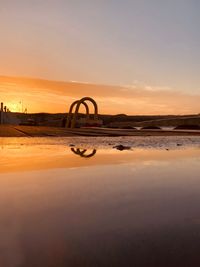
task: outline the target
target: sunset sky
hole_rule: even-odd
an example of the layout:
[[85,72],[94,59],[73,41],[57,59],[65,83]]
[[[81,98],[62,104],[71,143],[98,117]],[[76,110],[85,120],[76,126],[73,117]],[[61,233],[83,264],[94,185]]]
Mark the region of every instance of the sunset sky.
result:
[[180,114],[199,113],[200,93],[200,33],[199,29],[200,21],[200,0],[170,0],[166,1],[154,0],[0,0],[0,100],[5,102],[12,111],[20,111],[23,100],[23,107],[27,107],[29,112],[66,112],[71,102],[76,99],[85,96],[90,96],[98,101],[100,113],[155,114]]

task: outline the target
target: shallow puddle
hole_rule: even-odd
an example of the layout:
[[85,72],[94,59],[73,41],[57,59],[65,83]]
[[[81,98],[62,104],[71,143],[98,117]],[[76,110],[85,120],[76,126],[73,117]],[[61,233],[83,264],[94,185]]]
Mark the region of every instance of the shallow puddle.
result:
[[[179,267],[200,266],[200,207],[200,138],[191,137],[185,138],[176,137],[166,138],[129,138],[124,138],[18,138],[5,138],[0,140],[0,267],[47,267],[54,266],[59,267],[114,266]],[[122,144],[130,146],[129,150],[119,151],[113,147],[117,144]]]

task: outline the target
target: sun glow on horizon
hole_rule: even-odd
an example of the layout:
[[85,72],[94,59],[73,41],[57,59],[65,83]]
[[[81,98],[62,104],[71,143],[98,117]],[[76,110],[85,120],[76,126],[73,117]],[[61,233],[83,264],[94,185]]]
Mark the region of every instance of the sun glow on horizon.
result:
[[[184,94],[177,91],[157,88],[150,90],[146,86],[138,85],[130,88],[121,86],[115,86],[94,84],[90,84],[70,82],[63,82],[30,78],[10,77],[0,76],[0,93],[1,97],[0,101],[4,103],[11,112],[23,112],[27,109],[29,113],[38,113],[42,112],[51,113],[67,113],[72,102],[85,96],[89,96],[95,99],[98,104],[100,114],[116,114],[139,115],[157,115],[180,114],[199,114],[199,107],[200,95],[196,95]],[[84,112],[81,108],[80,112]]]
[[11,102],[7,102],[6,105],[9,110],[9,111],[14,112],[21,112],[22,110],[20,104],[20,103]]

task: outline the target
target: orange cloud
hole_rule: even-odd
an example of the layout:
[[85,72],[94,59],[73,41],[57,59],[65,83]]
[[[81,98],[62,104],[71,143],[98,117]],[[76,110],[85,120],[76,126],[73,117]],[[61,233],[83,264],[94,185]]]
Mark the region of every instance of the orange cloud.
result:
[[101,85],[85,83],[71,82],[53,81],[38,79],[0,76],[0,87],[1,101],[5,102],[11,110],[16,111],[21,109],[20,102],[23,101],[24,107],[27,107],[29,112],[67,112],[70,104],[76,99],[78,99],[84,96],[92,96],[99,104],[100,113],[106,113],[115,114],[119,113],[134,114],[184,114],[199,113],[199,109],[200,95],[190,95],[164,88],[156,88],[144,85],[124,86],[115,86]]

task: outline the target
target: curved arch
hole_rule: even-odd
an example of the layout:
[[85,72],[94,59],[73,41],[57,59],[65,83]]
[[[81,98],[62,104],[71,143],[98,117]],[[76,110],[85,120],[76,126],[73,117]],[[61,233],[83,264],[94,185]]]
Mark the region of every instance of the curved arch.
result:
[[71,150],[74,154],[82,156],[80,155],[84,154],[87,150],[88,149],[84,149],[82,150],[78,148],[74,149],[76,148],[71,148]]
[[92,149],[94,150],[89,154],[85,155],[87,154],[83,154],[82,157],[87,158],[93,157],[95,155],[97,150],[96,149]]
[[74,113],[71,125],[71,128],[74,128],[75,126],[77,115],[81,104],[85,102],[85,101],[89,101],[93,104],[94,108],[94,120],[97,120],[98,118],[98,107],[96,102],[90,97],[85,97],[81,99],[80,99],[76,105],[75,113]]
[[79,155],[81,157],[88,158],[93,157],[96,153],[96,149],[93,149],[91,153],[89,154],[85,154],[86,151],[87,153],[87,149],[84,149],[82,150],[78,148],[77,149],[71,148],[71,151],[77,155]]
[[[66,127],[69,128],[71,123],[72,115],[74,106],[78,104],[80,100],[77,100],[73,102],[70,107],[67,118]],[[80,104],[83,104],[85,106],[87,119],[89,119],[89,108],[87,104],[88,103],[83,102]]]

